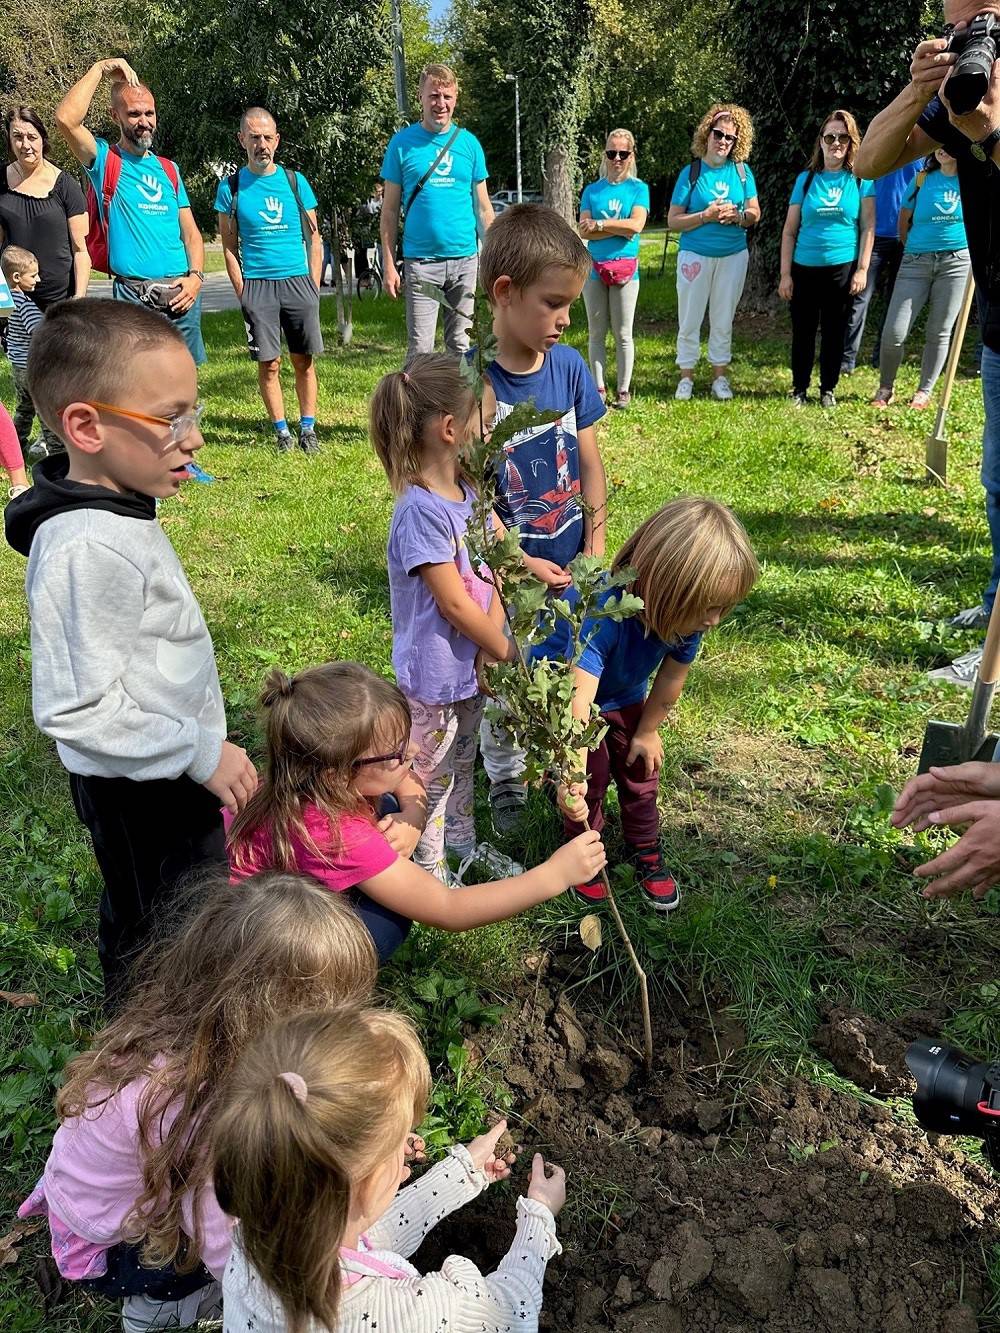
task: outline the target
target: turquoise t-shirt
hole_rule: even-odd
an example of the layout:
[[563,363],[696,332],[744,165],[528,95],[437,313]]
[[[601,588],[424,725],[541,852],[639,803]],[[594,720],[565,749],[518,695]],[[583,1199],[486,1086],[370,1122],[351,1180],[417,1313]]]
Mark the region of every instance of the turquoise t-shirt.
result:
[[947,176],[939,168],[929,172],[919,189],[914,179],[902,202],[901,208],[911,210],[913,215],[905,246],[905,253],[918,254],[962,250],[968,247],[957,175]]
[[806,267],[832,266],[852,262],[858,257],[859,245],[861,202],[863,198],[874,198],[875,188],[871,180],[858,180],[850,171],[841,170],[816,172],[810,185],[808,197],[803,202],[803,194],[808,172],[801,172],[796,180],[789,203],[801,206],[801,220],[793,257],[795,262]]
[[[580,203],[580,212],[588,211],[593,219],[618,220],[629,219],[637,206],[649,211],[650,201],[648,184],[636,178],[626,178],[613,186],[607,179],[599,179],[584,188]],[[640,237],[638,233],[632,237],[610,236],[587,241],[589,252],[594,260],[607,260],[621,258],[638,257],[640,250]],[[594,281],[601,281],[592,269],[590,276]],[[639,273],[637,266],[634,280],[638,281]]]
[[[245,279],[278,279],[308,275],[308,255],[304,244],[300,211],[284,169],[278,165],[269,175],[258,175],[245,166],[239,174],[236,211],[239,236],[241,266]],[[232,200],[228,174],[218,185],[214,206],[217,213],[229,216]],[[313,191],[303,174],[296,172],[301,202],[306,209],[314,209],[318,203]]]
[[[716,200],[731,202],[741,209],[751,200],[757,198],[757,189],[753,175],[748,165],[744,164],[746,180],[742,182],[735,162],[728,161],[718,168],[712,168],[704,160],[693,189],[690,185],[690,164],[680,171],[671,199],[671,205],[681,206],[686,213],[699,213]],[[747,233],[739,226],[717,222],[706,222],[681,235],[680,249],[709,257],[725,257],[747,249]]]
[[[107,220],[110,264],[114,274],[122,277],[155,280],[187,274],[189,264],[180,233],[179,210],[190,206],[183,180],[179,178],[179,191],[175,191],[165,170],[151,150],[141,157],[123,150],[121,172]],[[95,162],[85,170],[99,200],[102,196],[104,167],[109,151],[108,141],[97,137]]]
[[380,172],[382,179],[401,185],[401,209],[404,217],[403,258],[457,258],[475,255],[477,251],[477,228],[473,197],[474,187],[488,176],[482,147],[474,135],[463,128],[407,211],[407,203],[416,187],[454,131],[454,126],[439,134],[431,134],[419,123],[407,126],[393,135],[386,149]]

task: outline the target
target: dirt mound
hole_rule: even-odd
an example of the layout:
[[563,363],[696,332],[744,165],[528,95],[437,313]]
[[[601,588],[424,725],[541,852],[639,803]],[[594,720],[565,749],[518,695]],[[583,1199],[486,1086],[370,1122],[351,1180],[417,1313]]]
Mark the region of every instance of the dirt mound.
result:
[[941,1015],[917,1012],[891,1024],[884,1023],[857,1010],[833,1007],[827,1011],[813,1041],[815,1048],[826,1057],[839,1073],[862,1089],[881,1097],[911,1095],[916,1085],[905,1064],[905,1049],[917,1037],[940,1034]]
[[[778,1087],[734,1082],[726,1067],[742,1036],[719,1016],[693,1012],[683,1022],[660,1015],[656,1024],[657,1070],[647,1082],[636,1053],[560,993],[561,977],[550,972],[507,1017],[508,1062],[505,1069],[525,1150],[541,1149],[568,1169],[571,1197],[559,1225],[566,1251],[550,1268],[542,1327],[590,1333],[610,1328],[625,1333],[803,1333],[817,1329],[853,1333],[975,1333],[985,1294],[981,1247],[996,1243],[999,1191],[993,1179],[945,1140],[935,1143],[885,1108],[794,1079]],[[493,1266],[510,1241],[511,1192],[496,1189],[431,1235],[417,1262],[430,1266],[454,1248],[482,1263]],[[831,1011],[825,1026],[831,1060],[854,1064],[865,1085],[899,1088],[901,1062],[888,1034],[843,1011]]]

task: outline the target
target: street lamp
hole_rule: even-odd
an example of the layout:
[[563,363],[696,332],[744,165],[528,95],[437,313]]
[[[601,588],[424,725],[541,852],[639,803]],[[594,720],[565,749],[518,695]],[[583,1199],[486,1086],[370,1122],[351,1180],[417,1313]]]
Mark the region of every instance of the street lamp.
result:
[[522,198],[521,140],[520,131],[519,88],[519,77],[517,73],[509,73],[504,76],[505,81],[514,84],[515,106],[515,141],[516,163],[517,193],[517,201],[520,205]]

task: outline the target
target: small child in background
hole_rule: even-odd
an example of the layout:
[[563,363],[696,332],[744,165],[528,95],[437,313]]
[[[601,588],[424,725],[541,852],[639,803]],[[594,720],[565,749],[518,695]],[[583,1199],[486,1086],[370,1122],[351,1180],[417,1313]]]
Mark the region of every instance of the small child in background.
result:
[[[517,527],[528,567],[557,595],[573,596],[567,564],[580,553],[602,556],[605,549],[606,479],[596,440],[595,424],[607,411],[586,362],[577,350],[559,343],[569,325],[571,305],[579,299],[592,266],[588,250],[574,229],[551,208],[526,203],[505,210],[486,233],[480,261],[480,281],[491,305],[498,352],[488,369],[483,405],[487,423],[500,422],[520,403],[532,398],[537,409],[563,411],[560,420],[520,432],[505,444],[497,478],[497,514],[507,528]],[[491,783],[491,808],[494,825],[500,834],[513,832],[520,820],[527,796],[523,780],[524,757],[502,730],[485,721],[482,730],[483,763]]]
[[348,904],[303,877],[270,873],[233,886],[222,879],[196,884],[191,899],[194,909],[176,935],[150,947],[142,961],[139,984],[117,1018],[94,1036],[91,1049],[70,1062],[56,1103],[60,1121],[42,1178],[18,1216],[48,1216],[53,1254],[60,1274],[87,1291],[123,1300],[123,1328],[129,1333],[155,1328],[186,1327],[218,1310],[219,1284],[229,1257],[232,1223],[220,1207],[212,1188],[209,1142],[218,1112],[221,1082],[249,1042],[286,1015],[369,999],[377,976],[377,959],[369,936]]
[[229,853],[233,876],[240,877],[273,868],[309,874],[333,891],[347,893],[372,935],[382,962],[404,941],[413,921],[455,932],[506,919],[561,893],[578,881],[579,868],[588,867],[588,877],[598,873],[606,858],[598,834],[587,833],[564,845],[539,867],[494,883],[452,889],[398,852],[392,844],[393,830],[380,827],[376,811],[385,796],[402,797],[400,820],[420,821],[408,812],[407,784],[422,791],[409,772],[418,747],[411,740],[411,719],[408,701],[396,686],[358,663],[334,662],[304,670],[290,679],[276,670],[269,677],[262,700],[266,715],[267,772],[254,796],[229,828]]
[[0,403],[0,463],[7,473],[9,481],[8,499],[14,499],[29,489],[31,483],[25,468],[23,456],[15,426],[6,408]]
[[502,1329],[537,1331],[547,1261],[560,1251],[554,1221],[565,1200],[565,1174],[536,1154],[526,1192],[517,1202],[517,1222],[511,1247],[494,1272],[484,1275],[469,1258],[451,1255],[437,1272],[422,1275],[408,1260],[436,1223],[509,1174],[515,1155],[496,1152],[506,1121],[464,1146],[455,1146],[414,1184],[399,1190],[410,1174],[405,1162],[407,1134],[424,1116],[431,1078],[427,1060],[413,1026],[399,1014],[358,1008],[301,1016],[275,1026],[249,1048],[229,1081],[214,1137],[215,1187],[220,1203],[237,1221],[232,1257],[224,1278],[224,1333],[320,1333],[452,1333]]
[[[598,749],[581,755],[588,782],[558,793],[568,838],[578,833],[584,810],[591,828],[604,827],[604,799],[612,777],[617,787],[623,832],[643,893],[654,910],[671,911],[680,903],[677,883],[664,864],[657,797],[663,749],[659,731],[681,693],[704,633],[715,627],[749,592],[759,576],[758,564],[743,526],[726,506],[710,499],[683,497],[667,503],[641,525],[615,556],[613,571],[632,567],[637,575],[630,589],[644,600],[644,611],[618,622],[608,619],[584,623],[581,639],[586,643],[575,671],[574,716],[588,718],[595,699],[608,730]],[[593,904],[607,895],[600,879],[575,885],[577,896]],[[557,656],[551,638],[537,655]],[[621,591],[610,588],[604,599]]]
[[[32,336],[45,317],[30,296],[39,282],[39,265],[33,253],[19,246],[9,245],[0,254],[0,263],[15,306],[7,319],[6,350],[11,366],[17,398],[13,419],[22,451],[27,451],[36,414],[36,410],[27,382],[27,365]],[[66,452],[62,442],[39,417],[45,452]]]
[[452,356],[425,353],[411,358],[405,370],[383,376],[370,403],[370,439],[397,498],[391,523],[387,552],[393,632],[393,664],[398,684],[406,696],[412,719],[411,737],[417,748],[413,766],[428,792],[427,824],[413,860],[446,884],[450,879],[445,847],[462,859],[477,855],[473,805],[473,774],[484,702],[476,676],[476,655],[480,649],[494,661],[510,660],[514,649],[503,633],[504,611],[491,582],[484,581],[472,567],[465,540],[475,494],[463,472],[460,455],[479,423],[477,398]]

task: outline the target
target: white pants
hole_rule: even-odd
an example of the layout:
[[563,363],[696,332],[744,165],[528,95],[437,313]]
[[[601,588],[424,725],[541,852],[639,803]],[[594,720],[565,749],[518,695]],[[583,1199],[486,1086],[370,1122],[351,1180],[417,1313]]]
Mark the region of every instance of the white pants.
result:
[[634,347],[632,329],[640,285],[638,280],[631,280],[625,284],[608,287],[598,279],[588,278],[584,285],[583,296],[587,314],[590,364],[598,388],[605,388],[606,346],[609,329],[613,333],[616,351],[617,389],[619,393],[629,391],[634,363]]
[[682,369],[694,369],[701,356],[700,333],[707,308],[709,316],[708,360],[711,366],[727,366],[731,363],[732,329],[734,316],[745,285],[749,256],[747,249],[725,257],[708,257],[681,249],[677,256],[678,327],[676,363]]

